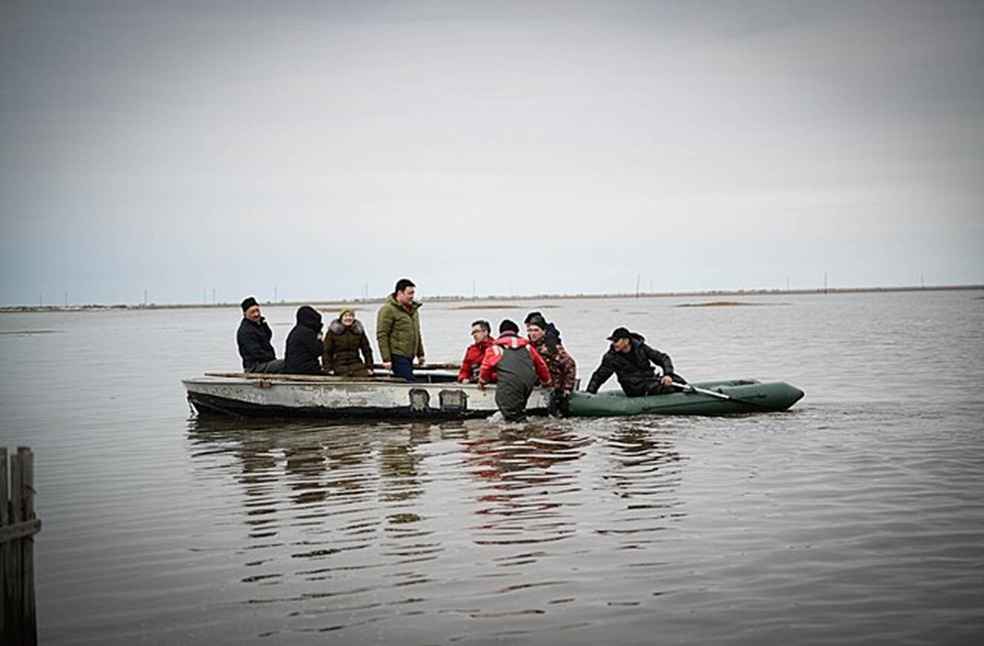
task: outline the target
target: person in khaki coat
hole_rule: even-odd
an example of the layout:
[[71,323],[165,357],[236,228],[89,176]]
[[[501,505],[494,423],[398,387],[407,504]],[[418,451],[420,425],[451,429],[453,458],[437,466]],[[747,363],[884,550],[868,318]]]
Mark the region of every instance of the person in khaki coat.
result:
[[417,357],[419,365],[423,366],[425,357],[418,312],[421,304],[413,300],[415,293],[415,284],[405,277],[396,283],[394,293],[390,295],[378,311],[376,326],[377,340],[383,365],[395,375],[409,382],[414,381],[412,358]]
[[338,376],[359,377],[366,377],[372,374],[373,358],[371,346],[362,323],[356,319],[355,312],[350,309],[344,309],[340,314],[339,318],[331,322],[324,336],[324,352],[322,356],[322,368],[325,373],[332,373]]

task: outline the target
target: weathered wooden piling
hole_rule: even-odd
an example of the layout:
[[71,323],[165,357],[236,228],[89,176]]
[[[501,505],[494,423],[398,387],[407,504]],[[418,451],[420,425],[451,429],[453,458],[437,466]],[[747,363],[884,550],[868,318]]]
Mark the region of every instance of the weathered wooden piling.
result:
[[9,458],[9,488],[8,483],[8,450],[0,446],[0,573],[2,580],[0,587],[0,643],[16,645],[33,645],[37,643],[34,579],[34,549],[33,536],[40,531],[41,522],[34,513],[33,453],[26,447],[19,447],[16,454]]

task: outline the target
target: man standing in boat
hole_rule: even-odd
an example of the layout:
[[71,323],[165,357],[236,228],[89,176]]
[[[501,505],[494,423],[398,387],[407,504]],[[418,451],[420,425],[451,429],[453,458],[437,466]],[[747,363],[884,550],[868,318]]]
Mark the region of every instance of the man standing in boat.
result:
[[479,372],[479,384],[482,388],[488,383],[497,382],[495,397],[496,404],[506,422],[524,421],[526,404],[538,381],[544,386],[550,385],[550,372],[545,362],[533,346],[525,339],[518,336],[519,328],[513,321],[507,319],[501,322],[499,329],[500,335],[491,348],[487,350]]
[[255,298],[251,296],[242,301],[243,318],[237,332],[237,340],[238,350],[242,360],[244,372],[251,373],[279,373],[284,371],[284,361],[276,359],[275,351],[271,343],[272,337],[272,331],[265,319],[261,314],[261,309]]
[[491,330],[489,322],[484,320],[477,320],[471,324],[471,333],[474,343],[467,348],[457,379],[459,383],[477,382],[480,368],[486,352],[495,342],[491,337]]
[[[635,397],[663,394],[673,392],[672,382],[687,383],[684,379],[675,373],[671,357],[647,345],[643,336],[630,331],[623,326],[614,330],[608,340],[612,342],[609,349],[602,358],[601,364],[592,375],[587,389],[589,393],[595,394],[614,372],[626,396]],[[657,377],[653,364],[662,368],[662,375]]]
[[411,280],[404,278],[397,282],[394,290],[377,312],[376,331],[383,366],[391,370],[394,375],[410,382],[414,381],[413,370],[413,360],[416,356],[419,366],[424,366],[425,357],[418,312],[421,304],[414,301],[415,285]]

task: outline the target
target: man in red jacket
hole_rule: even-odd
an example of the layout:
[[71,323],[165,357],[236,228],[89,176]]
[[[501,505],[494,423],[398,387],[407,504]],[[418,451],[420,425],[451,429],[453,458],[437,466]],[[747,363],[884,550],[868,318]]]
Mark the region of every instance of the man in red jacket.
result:
[[486,352],[479,373],[479,383],[480,387],[493,382],[497,383],[495,398],[496,403],[505,420],[511,422],[524,421],[526,404],[538,381],[544,386],[550,385],[550,373],[544,360],[533,346],[525,339],[518,336],[519,329],[517,324],[508,319],[501,322],[499,328],[500,336]]
[[494,341],[490,336],[491,330],[489,322],[484,320],[477,320],[471,324],[471,333],[474,343],[467,348],[457,379],[461,383],[478,381],[480,367],[486,351],[493,345]]

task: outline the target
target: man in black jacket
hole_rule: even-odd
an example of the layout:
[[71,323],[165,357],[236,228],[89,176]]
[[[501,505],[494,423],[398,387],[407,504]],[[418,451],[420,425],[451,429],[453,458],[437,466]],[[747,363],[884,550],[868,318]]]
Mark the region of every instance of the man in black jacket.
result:
[[322,316],[313,308],[306,305],[297,309],[296,316],[296,324],[287,337],[285,352],[285,372],[292,374],[322,374],[320,359],[324,349],[323,343],[319,337],[322,327]]
[[255,298],[251,296],[242,301],[243,318],[237,332],[237,341],[239,353],[242,358],[244,372],[271,373],[284,372],[284,361],[276,359],[274,348],[271,343],[272,331],[261,314],[260,308]]
[[[642,336],[623,327],[618,327],[607,340],[613,341],[610,348],[603,357],[601,364],[591,377],[587,391],[594,394],[614,373],[625,394],[630,397],[635,397],[667,393],[673,391],[672,383],[687,383],[684,379],[675,373],[671,359],[668,355],[648,346]],[[662,368],[662,375],[657,377],[652,362]]]

